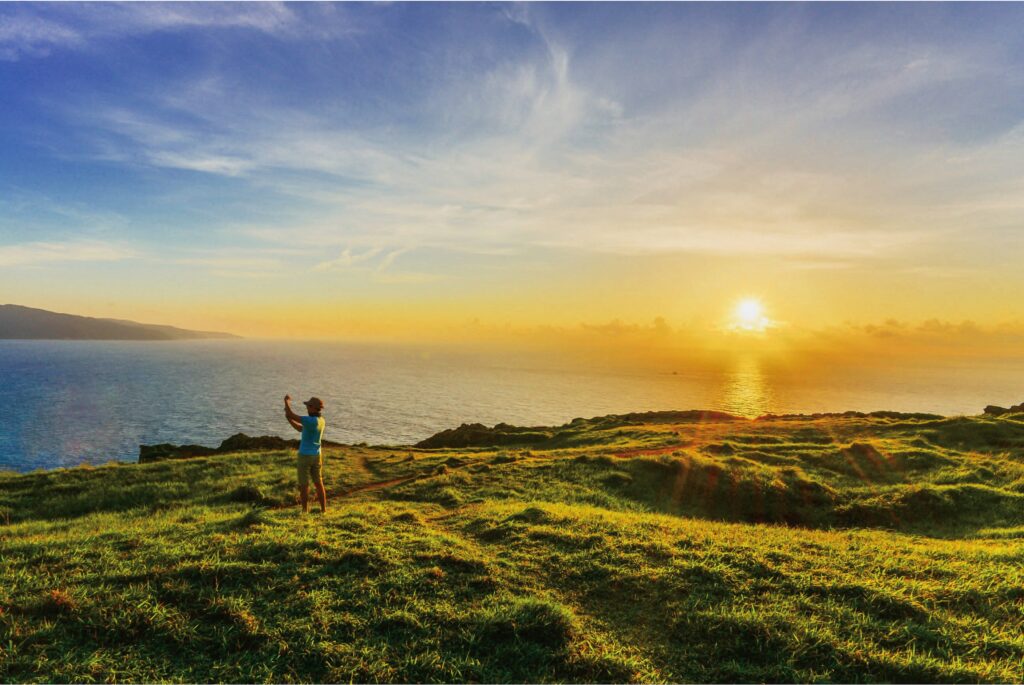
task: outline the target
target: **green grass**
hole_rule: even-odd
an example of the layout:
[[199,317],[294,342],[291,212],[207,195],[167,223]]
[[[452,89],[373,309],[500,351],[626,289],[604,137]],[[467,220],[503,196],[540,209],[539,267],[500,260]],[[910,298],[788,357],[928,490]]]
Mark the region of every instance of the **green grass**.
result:
[[324,467],[332,508],[326,516],[300,514],[294,502],[294,457],[288,452],[238,453],[137,465],[111,465],[0,477],[0,681],[485,681],[798,681],[1021,682],[1024,676],[1024,425],[1019,416],[944,418],[899,415],[739,420],[676,413],[575,421],[567,426],[520,431],[456,433],[461,448],[331,448]]

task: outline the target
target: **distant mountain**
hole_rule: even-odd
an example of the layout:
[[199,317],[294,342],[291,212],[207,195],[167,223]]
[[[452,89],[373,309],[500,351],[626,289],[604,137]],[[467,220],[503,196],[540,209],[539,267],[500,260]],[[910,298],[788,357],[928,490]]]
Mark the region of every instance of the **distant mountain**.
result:
[[143,324],[131,321],[85,317],[8,304],[0,306],[0,339],[54,339],[77,340],[175,340],[229,338],[237,338],[240,336],[219,332],[195,331],[162,325]]

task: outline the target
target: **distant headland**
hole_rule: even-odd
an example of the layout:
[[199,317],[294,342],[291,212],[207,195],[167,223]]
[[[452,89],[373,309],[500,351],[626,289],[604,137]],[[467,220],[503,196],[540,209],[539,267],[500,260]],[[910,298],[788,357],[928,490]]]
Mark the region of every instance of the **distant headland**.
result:
[[95,318],[54,312],[12,304],[0,305],[0,339],[48,340],[137,340],[142,341],[208,339],[235,339],[241,337],[223,332],[196,331],[163,325],[146,324],[123,320]]

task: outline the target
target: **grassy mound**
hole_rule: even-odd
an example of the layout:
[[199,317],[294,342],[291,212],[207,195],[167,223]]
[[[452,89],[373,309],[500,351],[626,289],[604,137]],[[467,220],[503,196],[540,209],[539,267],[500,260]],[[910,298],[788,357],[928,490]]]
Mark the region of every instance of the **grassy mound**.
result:
[[7,681],[655,681],[1022,681],[1024,672],[1024,423],[1006,415],[951,419],[898,414],[738,419],[679,412],[579,420],[558,428],[526,429],[548,437],[530,445],[487,444],[486,435],[468,448],[329,448],[325,470],[332,508],[326,516],[300,514],[295,505],[293,457],[289,450],[232,453],[135,465],[116,465],[0,477],[0,680]]

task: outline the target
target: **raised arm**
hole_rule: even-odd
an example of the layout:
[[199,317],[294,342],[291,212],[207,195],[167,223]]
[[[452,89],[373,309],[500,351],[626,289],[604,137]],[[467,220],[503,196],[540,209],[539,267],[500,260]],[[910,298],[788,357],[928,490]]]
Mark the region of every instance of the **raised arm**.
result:
[[285,417],[293,428],[300,432],[302,431],[302,426],[300,418],[291,408],[290,403],[291,399],[290,395],[286,395],[284,399],[284,403]]

